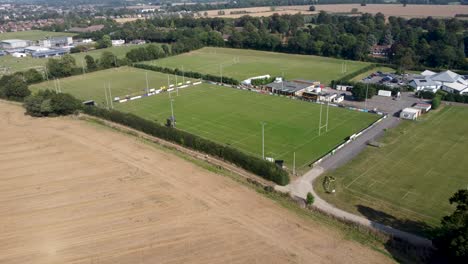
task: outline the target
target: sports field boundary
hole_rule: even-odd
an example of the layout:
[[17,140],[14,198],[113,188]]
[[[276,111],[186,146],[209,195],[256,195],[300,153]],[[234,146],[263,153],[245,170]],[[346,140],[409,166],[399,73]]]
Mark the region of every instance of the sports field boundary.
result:
[[[432,252],[433,248],[424,246],[416,246],[408,241],[399,239],[398,236],[393,236],[376,228],[373,228],[344,218],[338,217],[326,211],[314,206],[305,206],[305,200],[297,196],[287,195],[280,191],[276,190],[275,183],[268,181],[237,166],[217,158],[179,145],[147,134],[129,127],[112,122],[101,118],[80,113],[76,118],[90,122],[94,122],[98,124],[128,135],[159,145],[170,150],[176,151],[200,161],[205,162],[217,168],[221,168],[242,177],[250,187],[256,189],[261,187],[262,192],[271,194],[266,196],[274,200],[283,198],[283,202],[289,203],[293,206],[299,208],[296,210],[302,210],[318,216],[328,224],[333,226],[336,224],[343,225],[342,229],[348,232],[356,232],[366,236],[376,241],[383,243],[385,242],[402,253],[405,257],[421,259],[427,259]],[[364,241],[360,243],[366,244]],[[284,205],[288,208],[291,207]]]
[[217,167],[221,167],[231,172],[238,174],[246,179],[251,182],[256,182],[264,187],[272,187],[276,185],[274,182],[266,180],[235,165],[210,155],[190,149],[154,136],[149,135],[145,133],[129,127],[116,123],[97,117],[82,113],[81,113],[76,117],[81,120],[96,122],[102,125],[109,127],[118,131],[124,133],[152,142],[167,148],[175,150],[188,155],[192,157],[209,163]]
[[319,164],[325,159],[329,157],[335,153],[337,151],[349,144],[357,138],[367,131],[371,129],[383,120],[389,116],[387,115],[383,115],[382,117],[371,124],[367,127],[361,130],[361,131],[350,136],[350,139],[342,143],[337,146],[320,158],[311,164],[313,166],[311,167],[316,166]]

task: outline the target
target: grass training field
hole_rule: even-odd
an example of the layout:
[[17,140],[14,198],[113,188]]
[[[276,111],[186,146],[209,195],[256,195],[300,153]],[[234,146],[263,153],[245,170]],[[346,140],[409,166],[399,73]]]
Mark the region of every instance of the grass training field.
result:
[[[8,55],[0,57],[0,69],[7,69],[11,73],[18,71],[24,71],[30,68],[34,67],[45,66],[49,58],[33,58],[29,56],[24,58],[17,58]],[[90,55],[96,59],[99,59],[101,55],[104,51],[110,51],[115,55],[120,58],[124,58],[126,55],[126,53],[135,48],[144,47],[144,45],[130,45],[126,46],[121,46],[95,50],[79,53],[75,53],[71,54],[76,60],[78,67],[85,63],[84,58],[86,55]],[[0,72],[1,75],[5,72]]]
[[65,32],[55,32],[47,31],[35,30],[31,30],[29,31],[10,32],[0,33],[0,40],[13,39],[32,40],[32,41],[44,39],[48,37],[65,36],[73,36],[77,34]]
[[[92,99],[102,106],[106,104],[104,86],[110,84],[113,97],[123,97],[127,95],[135,95],[142,94],[146,88],[146,71],[148,74],[148,83],[149,87],[158,89],[162,86],[167,86],[169,75],[169,80],[171,84],[175,84],[175,76],[129,67],[122,67],[118,68],[93,72],[83,75],[79,75],[66,78],[60,79],[60,85],[62,92],[69,93],[82,100],[88,100]],[[54,90],[57,83],[51,80],[30,86],[31,91],[35,91],[39,89],[49,89]],[[181,82],[182,78],[180,77],[177,82]],[[186,81],[191,79],[185,78]]]
[[[302,172],[311,163],[325,154],[349,136],[367,126],[379,118],[376,115],[358,112],[335,107],[329,107],[329,124],[328,133],[323,129],[323,134],[319,138],[318,133],[320,106],[316,104],[225,87],[203,84],[198,86],[180,89],[179,96],[172,92],[174,111],[178,128],[215,141],[219,143],[229,145],[256,156],[262,157],[262,129],[261,122],[265,122],[265,156],[285,160],[287,166],[291,169],[293,162],[293,153],[296,152],[296,168]],[[171,116],[170,99],[168,93],[158,95],[138,100],[116,105],[116,109],[133,113],[148,119],[162,123]],[[323,107],[323,118],[325,121],[326,107]]]
[[458,189],[467,188],[468,184],[468,155],[466,155],[468,147],[468,121],[468,107],[447,106],[442,109],[430,113],[421,120],[415,122],[405,121],[396,128],[389,130],[381,141],[386,145],[381,148],[369,147],[350,163],[328,174],[336,178],[336,193],[332,195],[324,193],[321,178],[315,188],[320,192],[322,197],[339,207],[397,227],[426,234],[431,227],[439,224],[442,216],[449,214],[453,211],[454,207],[449,204],[448,200]]
[[[176,68],[204,73],[206,74],[221,75],[221,64],[222,66],[222,75],[241,80],[251,77],[269,74],[272,76],[283,76],[287,79],[302,79],[317,80],[325,84],[343,75],[342,70],[342,65],[345,60],[336,59],[316,56],[287,54],[261,51],[236,49],[207,47],[198,50],[176,56],[148,62],[148,64],[161,66],[171,68]],[[355,61],[346,61],[347,65],[347,74],[358,70],[368,65],[368,63]]]

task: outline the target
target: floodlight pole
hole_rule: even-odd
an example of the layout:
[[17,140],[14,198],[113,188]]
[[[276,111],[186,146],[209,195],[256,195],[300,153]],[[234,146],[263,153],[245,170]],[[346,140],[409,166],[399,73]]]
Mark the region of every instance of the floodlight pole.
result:
[[327,102],[327,106],[326,121],[326,132],[328,132],[328,128],[329,114],[329,102]]
[[322,106],[323,106],[321,102],[320,104],[320,110],[319,125],[319,137],[321,134],[321,128],[322,124],[321,126],[322,118]]
[[109,105],[107,93],[107,89],[105,83],[104,85],[104,89],[105,93],[106,103],[107,109],[109,109]]
[[368,91],[368,84],[367,82],[366,89],[365,104],[365,108],[367,111],[367,105]]
[[174,99],[171,99],[170,101],[171,109],[171,113],[172,123],[175,128],[175,125],[176,127],[175,122],[173,107],[173,103]]
[[81,60],[82,66],[83,76],[85,74],[85,70],[84,63],[83,59]]
[[221,86],[223,83],[223,77],[222,68],[222,64],[220,64],[220,70],[221,82]]
[[265,122],[261,122],[262,128],[262,159],[265,159],[265,149],[264,145],[265,147],[264,140],[264,130]]
[[109,98],[111,106],[111,109],[113,109],[113,99],[111,93],[111,86],[109,81],[108,85],[109,93]]
[[148,77],[148,73],[146,70],[145,74],[146,80],[146,93],[149,93],[149,86]]
[[295,152],[293,152],[293,175],[296,175],[295,168]]
[[184,70],[184,66],[182,66],[182,72],[183,80],[183,84],[185,84],[185,77]]
[[180,95],[178,93],[178,83],[177,76],[175,73],[176,82],[175,86],[176,90],[176,96]]

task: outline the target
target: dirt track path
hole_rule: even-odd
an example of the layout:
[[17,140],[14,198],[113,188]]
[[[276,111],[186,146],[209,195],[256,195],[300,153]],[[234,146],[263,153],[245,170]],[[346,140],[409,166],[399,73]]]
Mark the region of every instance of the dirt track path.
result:
[[365,263],[383,263],[392,262],[389,258],[357,243],[344,239],[342,234],[316,223],[300,218],[251,190],[225,177],[211,173],[173,155],[156,149],[127,136],[69,118],[35,119],[23,115],[23,110],[17,106],[0,102],[0,204],[0,263]]

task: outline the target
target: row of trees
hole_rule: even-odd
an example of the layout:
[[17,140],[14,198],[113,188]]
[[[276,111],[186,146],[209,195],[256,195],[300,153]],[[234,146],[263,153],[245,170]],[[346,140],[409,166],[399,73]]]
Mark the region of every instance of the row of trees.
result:
[[[197,18],[187,17],[177,18],[173,17],[157,18],[127,23],[120,28],[114,30],[113,37],[129,40],[138,39],[144,39],[151,42],[178,43],[175,48],[181,52],[207,46],[225,46],[237,48],[246,48],[293,53],[317,55],[358,60],[379,60],[383,62],[395,64],[404,70],[411,68],[424,66],[429,67],[468,69],[468,64],[464,58],[468,50],[468,22],[456,19],[446,19],[420,18],[408,19],[393,17],[388,18],[388,24],[383,14],[366,14],[351,17],[327,14],[321,11],[317,16],[303,15],[276,15],[261,18],[246,16],[237,19],[225,18]],[[370,50],[373,45],[387,45],[390,47],[387,59],[378,59],[369,57]]]
[[130,63],[127,59],[121,59],[109,51],[103,51],[99,59],[96,59],[90,55],[86,55],[83,63],[87,64],[86,65],[86,69],[84,69],[84,65],[78,65],[75,58],[71,55],[67,54],[59,58],[50,58],[46,64],[47,74],[49,78],[60,78],[75,75],[81,74],[85,71],[89,72],[127,65]]
[[184,76],[189,78],[200,79],[216,82],[227,84],[235,85],[239,85],[239,81],[233,78],[224,76],[222,77],[209,74],[204,74],[196,72],[190,71],[183,71],[177,68],[175,69],[157,66],[156,65],[140,64],[134,64],[133,67],[154,71],[161,72],[167,74],[173,74],[181,76]]
[[152,60],[166,57],[171,55],[171,51],[170,46],[166,44],[159,45],[153,44],[151,44],[144,47],[137,48],[130,51],[126,54],[126,57],[129,61],[134,62],[138,62],[148,60]]
[[178,144],[210,155],[215,156],[232,163],[258,175],[266,179],[274,182],[280,185],[285,185],[289,183],[289,176],[287,172],[278,167],[274,164],[253,156],[247,154],[231,147],[222,145],[186,132],[171,127],[163,126],[151,121],[142,118],[132,114],[126,113],[94,107],[85,107],[84,112],[88,114],[130,127],[156,137],[173,142]]

